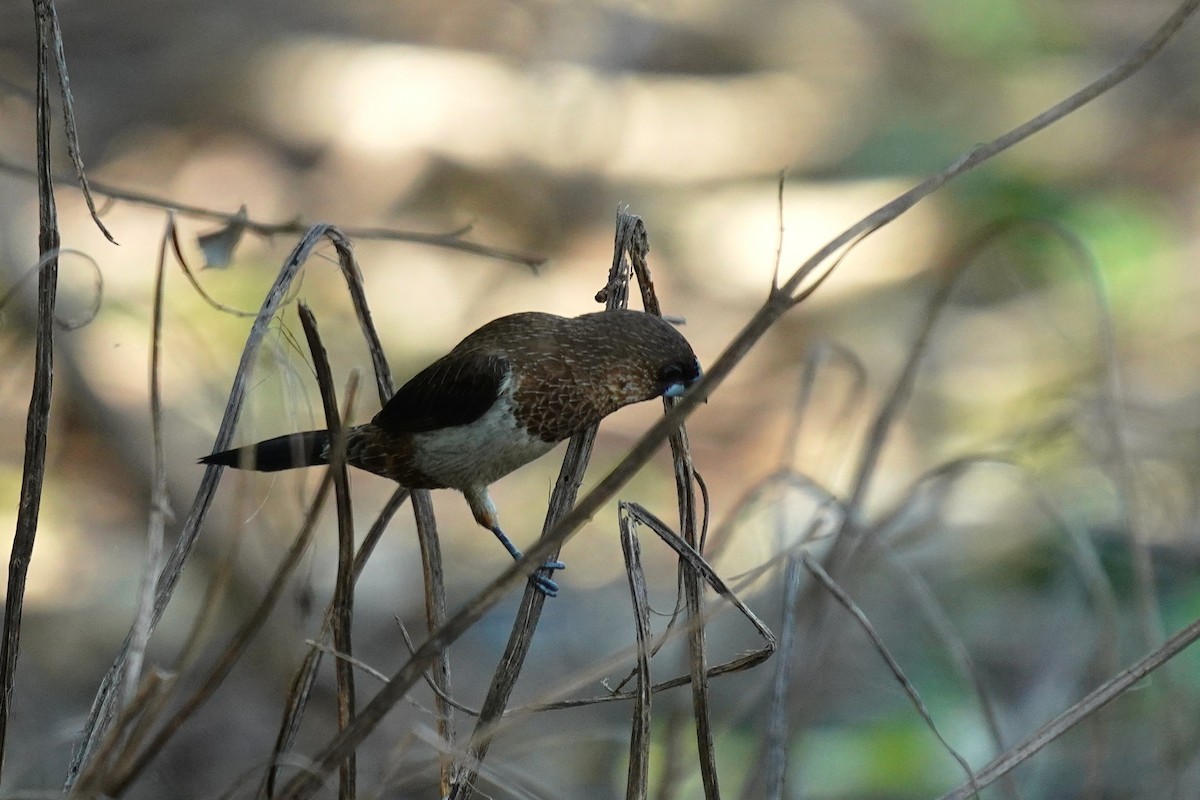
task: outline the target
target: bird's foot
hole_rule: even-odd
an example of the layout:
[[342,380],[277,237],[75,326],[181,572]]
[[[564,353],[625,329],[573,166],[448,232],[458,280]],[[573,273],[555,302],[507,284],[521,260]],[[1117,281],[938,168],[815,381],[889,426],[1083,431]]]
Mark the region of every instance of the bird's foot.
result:
[[547,597],[557,597],[559,590],[558,584],[549,577],[534,573],[536,574],[530,576],[530,580],[534,585],[537,590]]
[[[534,583],[535,587],[540,592],[548,597],[556,597],[559,591],[558,584],[548,576],[537,572],[530,576],[530,580]],[[541,569],[556,570],[566,569],[566,565],[560,561],[548,561],[542,565]]]
[[[547,575],[542,575],[539,571],[531,575],[529,579],[541,593],[549,597],[556,597],[559,591],[558,584]],[[521,551],[515,547],[498,525],[491,525],[490,529],[509,553],[514,560],[519,560],[523,558]],[[554,560],[542,564],[539,570],[558,570],[565,569],[566,565],[562,561]]]

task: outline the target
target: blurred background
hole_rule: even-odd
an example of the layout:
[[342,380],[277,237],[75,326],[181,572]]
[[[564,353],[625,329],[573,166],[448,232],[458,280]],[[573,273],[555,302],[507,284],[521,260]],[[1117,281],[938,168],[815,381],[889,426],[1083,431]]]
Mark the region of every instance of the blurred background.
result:
[[[525,309],[571,315],[592,311],[612,256],[614,212],[624,204],[646,221],[659,299],[709,364],[764,300],[780,246],[783,274],[854,221],[963,154],[1065,97],[1128,55],[1174,9],[1174,3],[1053,0],[546,2],[135,2],[58,4],[84,157],[92,178],[106,186],[269,222],[296,220],[436,233],[468,227],[467,240],[548,259],[540,269],[445,248],[361,238],[355,243],[372,309],[398,380],[406,379],[487,319]],[[910,398],[891,427],[860,516],[869,542],[842,579],[914,683],[948,740],[976,767],[998,753],[980,701],[991,701],[999,740],[1009,747],[1200,614],[1197,489],[1200,448],[1200,82],[1200,31],[1194,23],[1139,75],[1054,127],[949,186],[858,246],[811,299],[786,317],[689,422],[694,459],[711,492],[713,564],[777,633],[783,624],[784,556],[811,536],[826,491],[845,500],[857,479],[867,428],[895,385],[947,268],[966,268],[934,328]],[[46,491],[30,580],[2,793],[56,791],[96,688],[130,625],[145,557],[152,451],[147,377],[154,270],[166,215],[152,204],[111,200],[100,210],[119,247],[99,235],[76,188],[63,180],[58,195],[63,245],[88,255],[62,257],[59,315],[86,325],[59,333]],[[833,607],[818,643],[744,673],[715,681],[719,763],[727,795],[753,797],[766,715],[783,707],[789,744],[785,797],[910,798],[938,796],[964,780],[849,615]],[[126,795],[137,798],[250,796],[269,752],[288,682],[332,592],[336,531],[328,512],[315,549],[246,660]],[[1195,797],[1200,791],[1199,664],[1192,651],[1044,751],[982,797]],[[14,530],[33,358],[36,240],[33,85],[33,20],[29,3],[0,2],[0,296],[14,292],[0,311],[0,532]],[[319,475],[227,475],[180,589],[151,644],[150,662],[173,671],[205,597],[219,597],[215,621],[201,633],[203,668],[257,600],[300,521]],[[613,505],[572,539],[514,703],[531,702],[584,675],[571,696],[599,695],[629,667],[604,663],[634,643]],[[172,265],[165,281],[163,415],[172,506],[180,519],[192,503],[250,323],[207,304]],[[490,797],[623,797],[629,707],[612,705],[526,717],[497,738],[481,787]],[[397,618],[421,635],[420,570],[410,511],[403,509],[364,574],[356,599],[356,656],[389,675],[407,657]],[[291,305],[267,338],[236,439],[240,443],[319,425],[321,405]],[[436,796],[429,693],[392,713],[363,751],[361,785],[391,798]],[[507,557],[450,492],[435,493],[453,611],[507,565]],[[371,365],[327,246],[294,293],[314,306],[339,383]],[[201,270],[198,283],[220,304],[255,311],[296,237],[246,235],[227,267]],[[656,698],[654,785],[667,797],[700,797],[685,689]],[[478,707],[512,622],[517,591],[451,650],[455,698]],[[562,450],[502,480],[492,491],[518,546],[536,538]],[[645,403],[605,422],[584,490],[607,471],[661,410]],[[621,493],[669,520],[675,515],[670,461],[663,453]],[[642,543],[657,609],[671,608],[675,559],[650,536]],[[750,626],[724,612],[710,629],[714,663],[757,645]],[[326,672],[299,746],[308,755],[329,737],[333,706]],[[394,486],[360,473],[352,482],[360,534]],[[178,222],[190,264],[204,263],[195,238],[220,224],[185,214]],[[655,660],[656,678],[685,667],[670,647]],[[771,696],[775,671],[791,664],[785,697]],[[366,421],[378,407],[363,390],[353,418]],[[961,667],[968,653],[981,691]],[[781,217],[776,182],[787,171]]]

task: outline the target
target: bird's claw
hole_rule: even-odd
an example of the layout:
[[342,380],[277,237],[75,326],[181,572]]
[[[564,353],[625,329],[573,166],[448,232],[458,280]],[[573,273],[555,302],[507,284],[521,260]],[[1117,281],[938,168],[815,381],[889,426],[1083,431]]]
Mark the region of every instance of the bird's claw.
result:
[[[559,591],[558,584],[547,575],[540,574],[540,570],[558,570],[565,569],[566,565],[558,560],[546,561],[539,567],[539,571],[530,575],[529,579],[542,594],[548,597],[556,597]],[[520,560],[524,557],[519,549],[514,546],[498,525],[492,525],[490,529],[509,553],[514,560]]]
[[[540,592],[548,597],[556,597],[559,591],[559,587],[557,583],[548,576],[540,574],[540,572],[530,576],[530,580],[534,583],[535,587]],[[545,562],[540,569],[558,570],[565,569],[566,565],[562,562],[557,560]]]
[[557,597],[559,590],[557,583],[548,577],[539,574],[535,574],[529,577],[537,590],[547,597]]

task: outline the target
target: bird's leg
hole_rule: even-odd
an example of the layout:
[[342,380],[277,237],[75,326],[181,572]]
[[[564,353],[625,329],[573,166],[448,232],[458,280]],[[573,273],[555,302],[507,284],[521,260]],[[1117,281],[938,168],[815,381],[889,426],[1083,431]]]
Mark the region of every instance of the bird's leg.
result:
[[[558,584],[547,575],[543,575],[538,572],[530,576],[530,580],[535,584],[536,588],[544,594],[550,597],[557,596],[559,589]],[[489,528],[508,551],[514,560],[519,560],[523,558],[521,551],[515,547],[498,525]],[[566,565],[560,561],[548,561],[541,565],[541,569],[550,570],[565,569]]]
[[[523,554],[508,538],[499,525],[497,511],[485,487],[479,490],[463,492],[478,524],[492,532],[514,560],[522,560]],[[550,597],[557,596],[559,589],[557,583],[548,576],[539,573],[531,574],[530,579],[539,591]],[[563,561],[546,561],[539,569],[550,570],[559,570],[567,568]]]

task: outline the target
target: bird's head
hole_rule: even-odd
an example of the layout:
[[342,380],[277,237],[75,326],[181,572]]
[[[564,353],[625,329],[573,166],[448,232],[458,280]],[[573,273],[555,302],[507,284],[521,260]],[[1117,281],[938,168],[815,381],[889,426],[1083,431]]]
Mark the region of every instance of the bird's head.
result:
[[603,365],[600,371],[607,374],[608,388],[619,396],[613,398],[618,406],[660,397],[679,397],[703,375],[697,358],[687,339],[673,326],[658,316],[636,311],[607,311],[576,318],[587,326],[594,344],[593,351]]

